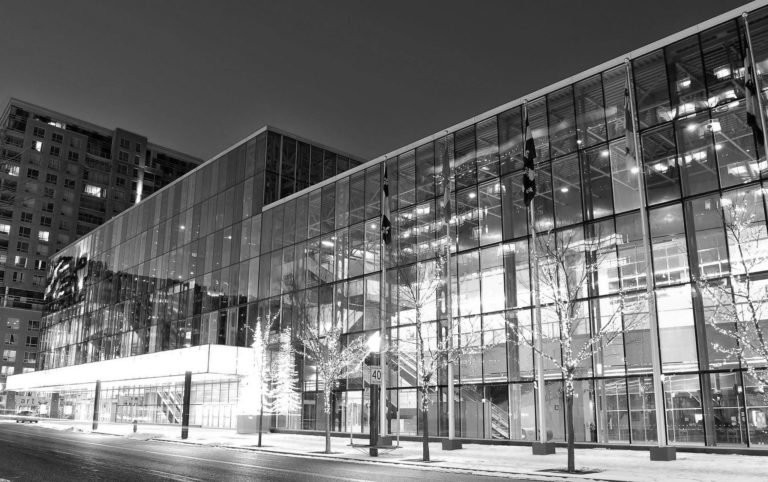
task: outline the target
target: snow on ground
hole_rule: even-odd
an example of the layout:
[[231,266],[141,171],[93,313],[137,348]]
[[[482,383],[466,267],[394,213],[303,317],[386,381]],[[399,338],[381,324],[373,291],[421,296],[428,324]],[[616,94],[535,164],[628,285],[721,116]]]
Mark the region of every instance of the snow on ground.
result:
[[[400,448],[373,458],[349,446],[349,438],[332,437],[332,456],[358,462],[374,460],[378,462],[428,466],[432,468],[476,470],[515,474],[528,474],[536,478],[557,475],[569,480],[593,480],[679,482],[719,482],[728,480],[768,482],[765,458],[760,456],[705,454],[678,452],[676,462],[651,462],[648,450],[576,449],[576,468],[596,470],[595,473],[565,476],[555,471],[564,469],[566,465],[566,449],[558,447],[556,455],[532,456],[530,446],[520,446],[465,444],[461,451],[443,451],[439,442],[429,444],[432,462],[426,465],[421,462],[421,442],[400,442]],[[330,457],[322,453],[325,441],[322,436],[265,433],[261,450],[321,457]],[[186,442],[246,449],[256,449],[258,434],[238,434],[233,430],[213,429],[190,427]],[[180,426],[140,425],[135,435],[131,424],[100,423],[97,432],[138,438],[182,442]],[[42,427],[77,430],[87,432],[91,431],[91,423],[77,422],[51,422],[38,423]],[[367,443],[361,439],[356,439],[356,443]]]

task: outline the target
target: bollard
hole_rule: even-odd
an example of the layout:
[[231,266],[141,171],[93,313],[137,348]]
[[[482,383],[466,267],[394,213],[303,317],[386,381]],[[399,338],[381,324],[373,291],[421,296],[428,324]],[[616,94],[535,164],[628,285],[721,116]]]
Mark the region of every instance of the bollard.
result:
[[133,433],[136,433],[137,431],[137,420],[134,419],[133,422]]

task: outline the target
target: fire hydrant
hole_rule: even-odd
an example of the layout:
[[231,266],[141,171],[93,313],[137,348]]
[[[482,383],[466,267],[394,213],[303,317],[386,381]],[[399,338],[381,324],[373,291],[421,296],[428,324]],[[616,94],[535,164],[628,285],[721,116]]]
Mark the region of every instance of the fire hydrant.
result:
[[136,433],[137,431],[137,420],[134,419],[133,422],[133,432]]

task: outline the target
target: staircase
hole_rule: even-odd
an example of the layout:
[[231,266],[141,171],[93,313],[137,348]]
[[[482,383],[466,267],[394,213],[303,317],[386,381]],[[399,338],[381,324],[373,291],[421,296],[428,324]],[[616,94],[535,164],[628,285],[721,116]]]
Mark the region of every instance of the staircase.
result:
[[182,410],[183,404],[180,400],[179,394],[171,389],[160,388],[157,393],[161,401],[162,408],[168,420],[168,422],[174,424],[181,423],[182,419]]

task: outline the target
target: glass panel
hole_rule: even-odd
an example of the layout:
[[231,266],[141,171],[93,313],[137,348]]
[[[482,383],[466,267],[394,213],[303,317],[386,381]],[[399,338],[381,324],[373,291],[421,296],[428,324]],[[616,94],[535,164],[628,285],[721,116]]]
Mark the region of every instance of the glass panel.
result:
[[550,170],[551,166],[548,162],[547,164],[537,166],[536,180],[537,184],[537,194],[533,200],[535,228],[537,232],[547,231],[554,228],[554,223],[552,181]]
[[577,142],[572,87],[568,86],[553,93],[547,96],[549,108],[549,135],[553,158],[561,156],[572,152],[576,150]]
[[739,27],[735,19],[705,31],[700,34],[704,63],[704,69],[708,91],[708,106],[712,107],[729,102],[737,97],[743,96],[739,83],[739,69],[743,67],[743,48],[740,43]]
[[653,252],[653,264],[655,283],[659,286],[680,283],[689,281],[687,254],[683,215],[680,203],[650,211],[649,218]]
[[655,130],[643,133],[641,138],[644,166],[646,179],[647,201],[649,205],[655,204],[679,198],[680,194],[679,178],[680,174],[678,168],[675,140],[671,125],[667,125]]
[[578,157],[574,154],[553,162],[552,167],[556,226],[561,227],[577,223],[583,221],[581,202],[581,187]]
[[511,409],[510,426],[510,439],[516,440],[534,441],[536,438],[535,405],[533,383],[517,383],[509,385],[509,401]]
[[532,136],[533,137],[536,151],[536,159],[539,163],[544,162],[550,159],[549,136],[549,129],[547,120],[546,101],[546,97],[542,97],[533,101],[527,103],[527,110]]
[[705,422],[708,426],[707,436],[711,438],[711,432],[714,431],[714,440],[708,440],[708,445],[747,445],[747,429],[743,421],[746,417],[741,396],[742,390],[740,373],[714,373],[702,375],[704,382],[702,387],[705,391],[705,396],[712,400],[712,413],[708,415]]
[[629,378],[627,381],[630,413],[631,435],[631,439],[632,443],[646,443],[657,441],[656,431],[657,429],[656,424],[654,391],[652,378],[649,376],[638,378]]
[[603,73],[602,81],[605,99],[605,114],[607,121],[607,129],[608,139],[613,139],[625,136],[625,108],[624,110],[625,99],[624,91],[627,84],[627,75],[625,65],[620,65]]
[[704,425],[701,402],[701,393],[697,374],[675,375],[665,377],[664,385],[667,427],[667,434],[670,444],[703,445],[704,441]]
[[715,148],[720,176],[720,181],[723,187],[727,187],[750,182],[759,178],[761,171],[765,172],[768,167],[764,161],[757,162],[757,151],[755,147],[755,138],[751,129],[745,121],[746,117],[745,101],[741,100],[730,103],[717,109],[717,113],[711,123],[711,130],[714,134]]
[[345,227],[349,224],[349,178],[347,177],[337,181],[335,184],[336,189],[335,210],[335,227],[338,229]]
[[589,149],[582,152],[582,169],[584,185],[584,203],[588,219],[596,219],[613,214],[613,200],[610,152],[605,145],[600,147]]
[[696,342],[691,296],[691,288],[688,284],[676,287],[657,290],[657,301],[659,334],[661,349],[662,370],[666,372],[672,372],[694,370],[698,369]]
[[637,114],[641,129],[653,126],[663,122],[671,120],[674,116],[674,112],[670,113],[670,108],[666,69],[663,50],[658,50],[632,61],[634,75],[635,99],[637,106]]
[[478,123],[476,132],[477,160],[477,169],[478,181],[482,181],[499,175],[499,159],[498,136],[497,121],[495,116]]
[[595,381],[598,412],[597,426],[596,430],[597,434],[596,441],[603,443],[621,442],[630,443],[630,433],[627,389],[626,380],[622,379],[603,379]]
[[502,218],[503,238],[508,239],[526,236],[528,232],[528,227],[527,210],[524,203],[522,180],[521,174],[517,173],[505,177],[501,179],[502,191]]
[[624,139],[620,139],[610,143],[610,154],[612,178],[614,202],[614,206],[616,213],[626,212],[633,209],[637,209],[640,205],[639,180],[639,172],[637,160],[626,155],[626,147]]
[[746,402],[747,412],[747,420],[750,445],[764,448],[768,443],[768,400],[765,395],[765,387],[750,375],[745,373],[744,376],[744,397]]
[[676,124],[676,131],[679,153],[678,164],[681,169],[681,178],[684,195],[693,195],[712,190],[717,189],[718,185],[717,172],[711,133],[714,127],[710,121],[708,113],[704,112],[698,115],[679,120]]
[[350,224],[354,224],[365,220],[365,181],[365,175],[363,171],[351,176],[350,183],[349,216]]
[[523,168],[523,153],[524,147],[522,125],[522,108],[518,106],[502,113],[498,117],[499,145],[500,152],[501,172],[503,174],[519,170]]
[[480,244],[485,245],[500,242],[502,238],[501,199],[501,183],[497,180],[482,185],[478,187],[479,197],[479,226]]
[[381,166],[379,165],[366,169],[365,173],[366,179],[365,178],[366,212],[366,219],[380,216],[381,192]]
[[406,207],[415,203],[416,199],[416,189],[415,182],[416,178],[415,163],[415,151],[410,151],[397,157],[399,162],[398,173],[398,183],[400,208]]
[[603,89],[601,80],[601,76],[598,74],[575,84],[574,89],[576,104],[576,111],[578,130],[578,140],[581,148],[598,144],[607,140],[603,95]]
[[530,306],[530,282],[528,241],[524,239],[520,241],[511,243],[507,243],[503,245],[503,252],[505,268],[505,295],[507,308],[515,308],[525,306]]
[[475,125],[460,130],[455,133],[455,165],[454,172],[456,187],[458,189],[476,184],[477,180],[475,148]]
[[701,53],[697,34],[665,47],[665,52],[668,66],[667,70],[668,74],[669,89],[671,94],[671,110],[676,112],[676,118],[707,108],[705,86]]
[[432,198],[435,194],[435,184],[437,171],[443,166],[435,166],[435,159],[434,144],[431,142],[416,149],[416,175],[417,203]]
[[461,251],[477,246],[479,237],[478,226],[477,192],[475,187],[456,193],[456,207],[455,216],[457,220],[456,227],[456,235],[458,239],[458,250]]
[[727,247],[720,208],[720,197],[715,195],[703,197],[685,202],[689,217],[692,221],[692,226],[689,226],[689,231],[693,231],[693,236],[691,249],[696,251],[697,271],[698,276],[706,278],[713,277],[719,277],[725,275],[730,271],[728,259]]

